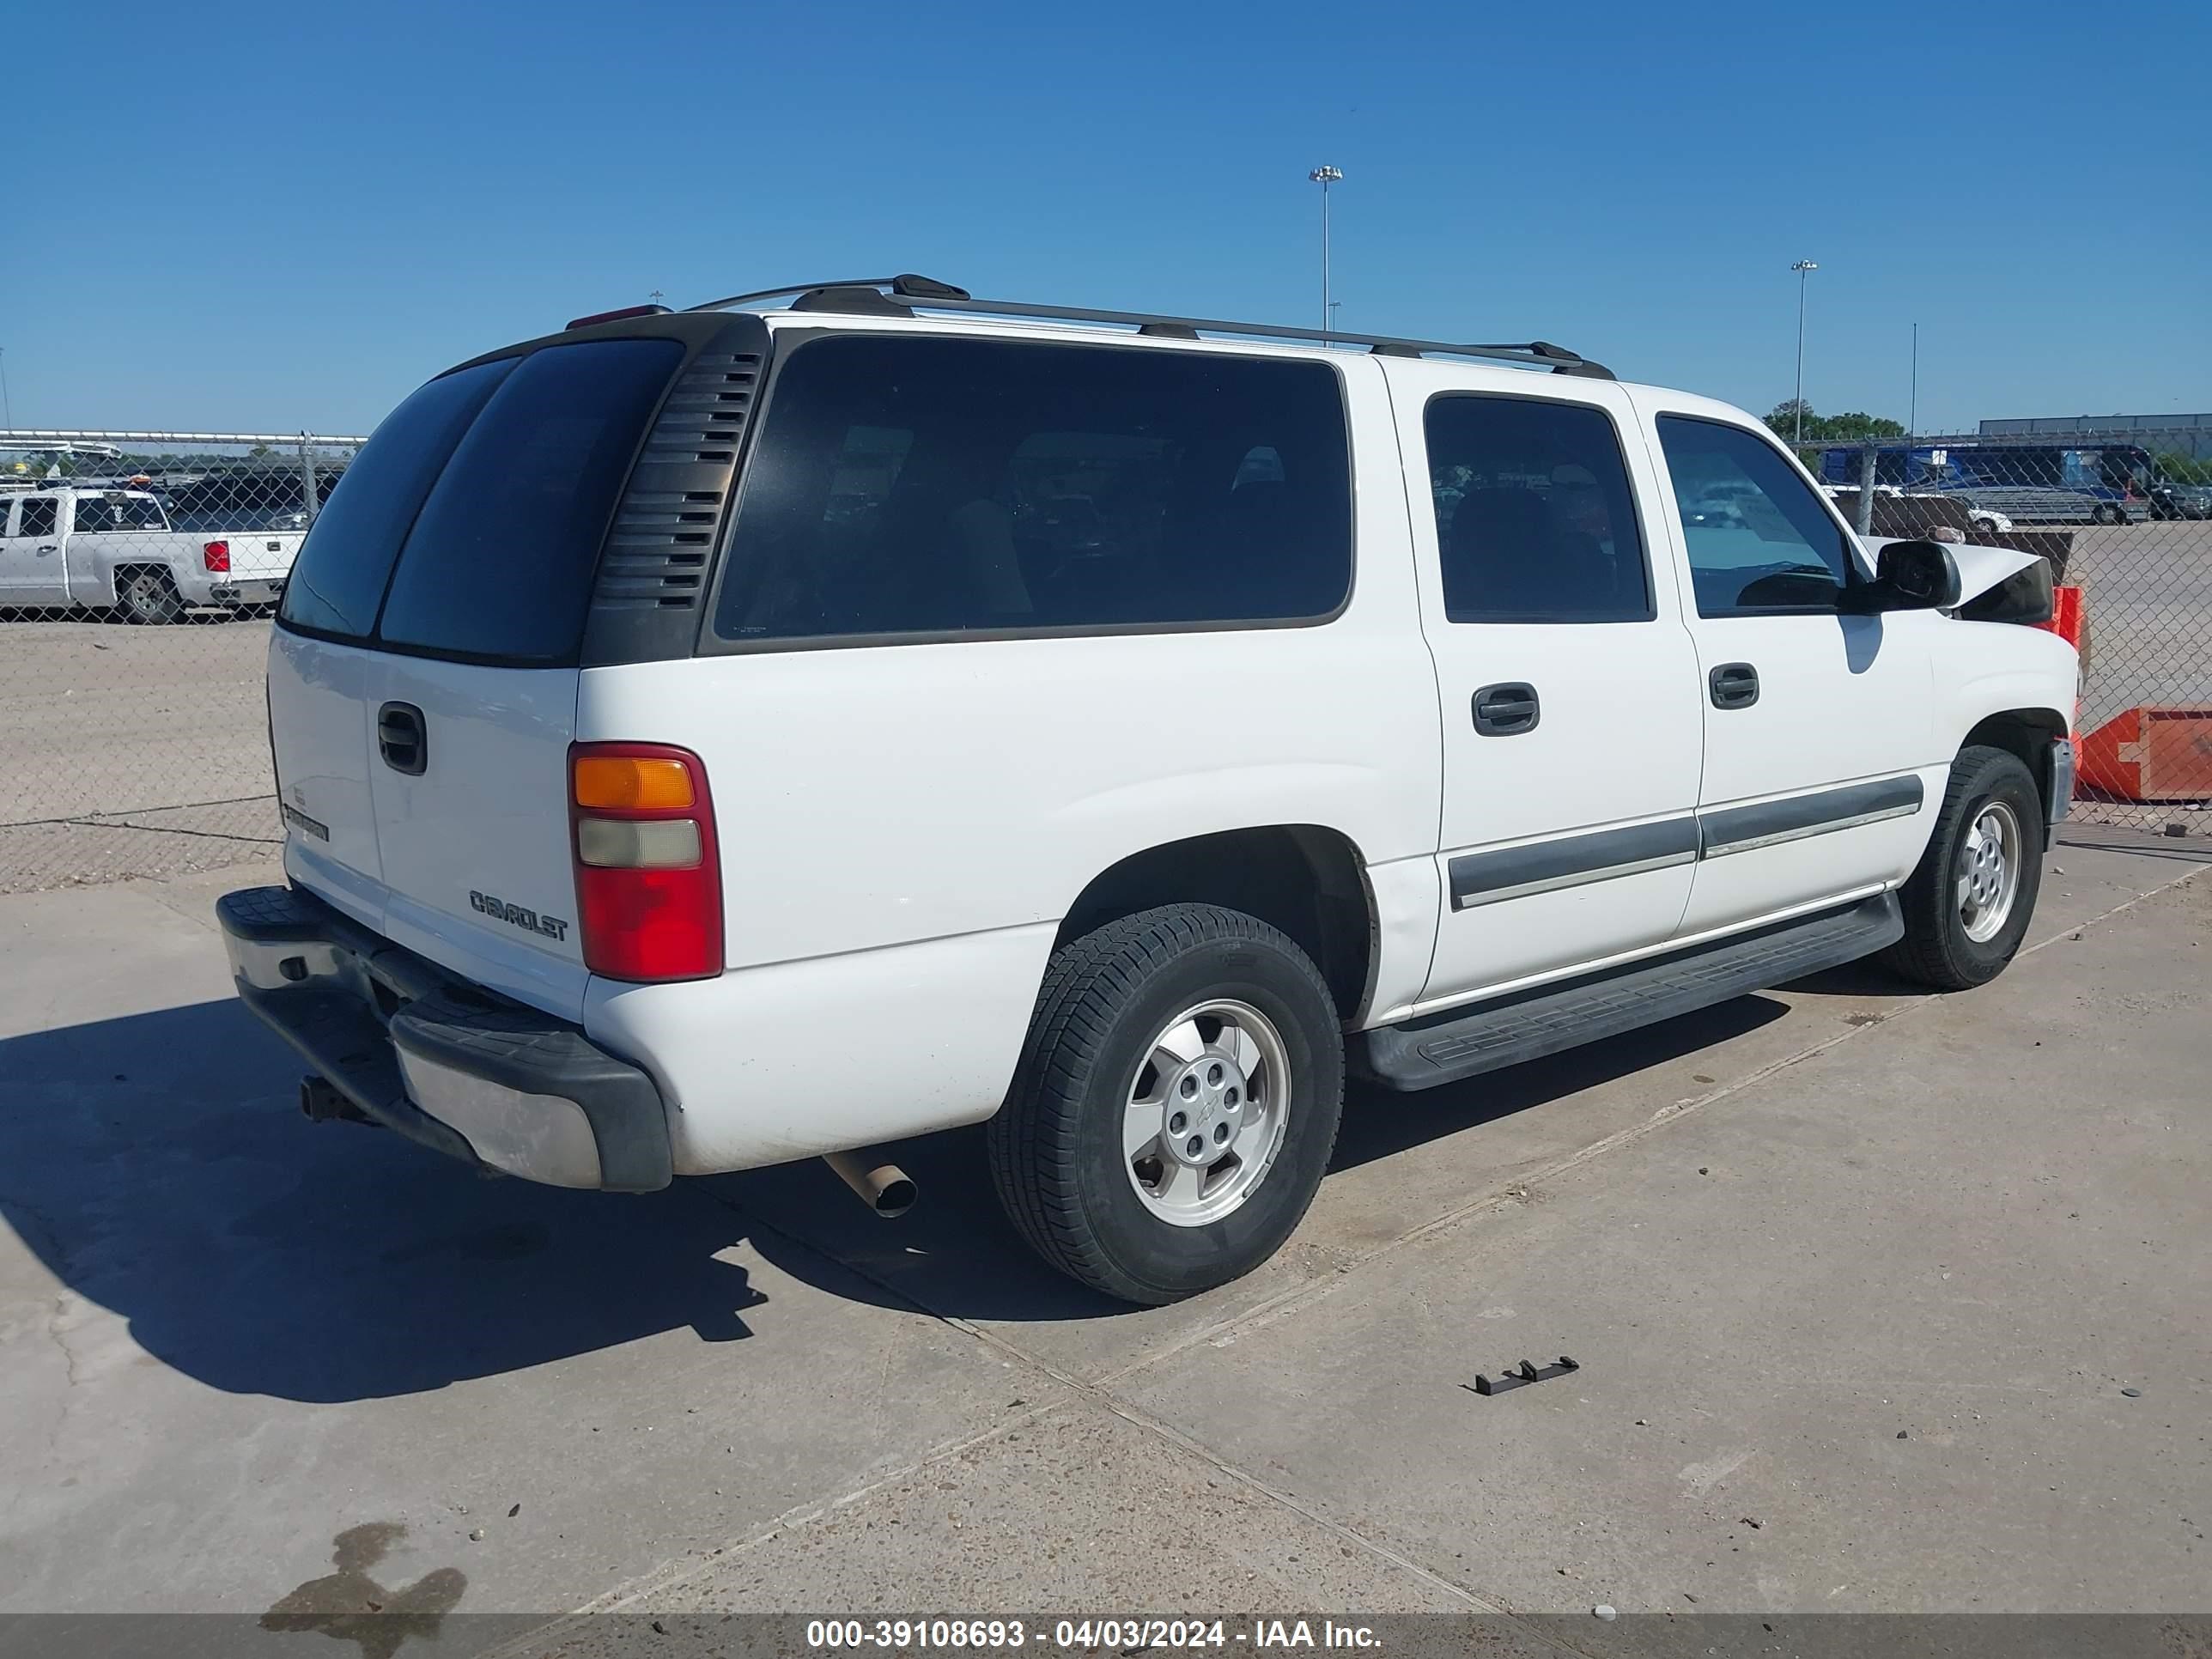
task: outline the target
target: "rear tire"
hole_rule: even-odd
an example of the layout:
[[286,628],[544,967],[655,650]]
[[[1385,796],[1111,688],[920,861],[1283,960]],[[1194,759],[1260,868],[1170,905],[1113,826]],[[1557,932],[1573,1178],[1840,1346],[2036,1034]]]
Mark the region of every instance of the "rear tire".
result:
[[1900,892],[1906,933],[1883,954],[1883,961],[1905,977],[1939,990],[1964,989],[1986,983],[2002,972],[2020,949],[2039,894],[2045,841],[2042,801],[2038,786],[2024,763],[2008,750],[1970,745],[1954,761],[1936,824],[1922,860]]
[[986,1133],[995,1185],[1008,1217],[1048,1263],[1108,1296],[1148,1305],[1175,1301],[1237,1279],[1271,1257],[1294,1230],[1316,1194],[1334,1146],[1343,1102],[1343,1044],[1337,1010],[1320,972],[1291,939],[1255,917],[1217,907],[1180,903],[1120,919],[1060,947],[1049,963],[1011,1094]]
[[160,625],[175,622],[184,615],[185,606],[167,571],[156,568],[143,568],[130,571],[118,584],[118,609],[126,622],[141,625]]

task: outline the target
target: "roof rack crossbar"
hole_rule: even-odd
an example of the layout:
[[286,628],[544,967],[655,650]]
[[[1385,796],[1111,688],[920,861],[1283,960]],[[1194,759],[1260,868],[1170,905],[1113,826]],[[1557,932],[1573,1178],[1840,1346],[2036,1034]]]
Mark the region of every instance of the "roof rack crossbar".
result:
[[968,300],[968,291],[921,276],[908,273],[889,277],[809,283],[732,295],[687,307],[690,311],[708,311],[780,298],[799,296],[836,289],[880,289],[905,300],[936,304],[939,300]]
[[1382,355],[1473,357],[1543,367],[1557,371],[1611,380],[1610,370],[1560,346],[1542,341],[1517,343],[1455,343],[1303,327],[973,298],[962,290],[924,278],[905,277],[799,285],[716,300],[691,309],[708,310],[837,289],[881,289],[913,309],[1044,319],[1097,322],[1133,328],[1156,336],[1212,334],[1367,348]]

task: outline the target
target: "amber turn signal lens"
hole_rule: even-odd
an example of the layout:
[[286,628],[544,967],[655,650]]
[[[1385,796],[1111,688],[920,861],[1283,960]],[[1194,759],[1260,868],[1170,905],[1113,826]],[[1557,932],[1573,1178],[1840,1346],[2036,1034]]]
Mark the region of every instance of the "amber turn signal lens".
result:
[[574,800],[581,808],[654,810],[689,808],[696,803],[690,773],[683,762],[668,758],[584,755],[576,758],[574,768]]

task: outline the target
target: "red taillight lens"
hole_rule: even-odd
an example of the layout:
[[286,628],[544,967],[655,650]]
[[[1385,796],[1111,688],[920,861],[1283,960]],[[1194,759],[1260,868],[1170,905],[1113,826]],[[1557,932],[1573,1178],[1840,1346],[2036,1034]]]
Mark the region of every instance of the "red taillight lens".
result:
[[649,982],[718,975],[723,966],[723,914],[713,810],[703,766],[696,754],[671,745],[601,743],[572,744],[569,759],[571,837],[582,953],[591,972],[612,978]]
[[226,540],[214,540],[204,544],[203,553],[204,568],[210,573],[227,574],[231,568],[229,543]]

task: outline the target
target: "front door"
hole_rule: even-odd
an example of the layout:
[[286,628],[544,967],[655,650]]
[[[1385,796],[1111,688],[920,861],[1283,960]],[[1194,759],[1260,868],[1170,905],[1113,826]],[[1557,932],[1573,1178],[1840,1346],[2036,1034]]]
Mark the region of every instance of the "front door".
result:
[[1931,630],[1945,625],[1935,612],[1848,615],[1838,604],[1846,586],[1869,574],[1851,532],[1770,435],[1705,411],[1669,410],[1658,393],[1647,397],[1676,513],[1669,538],[1678,544],[1691,585],[1685,611],[1696,646],[1705,750],[1698,808],[1702,856],[1683,927],[1686,935],[1717,930],[1867,894],[1911,873],[1942,793],[1948,757],[1933,753]]
[[1407,459],[1425,633],[1437,669],[1445,738],[1438,860],[1444,911],[1422,1008],[1436,1008],[1659,946],[1675,933],[1691,887],[1701,729],[1693,647],[1679,616],[1670,565],[1637,503],[1662,499],[1627,398],[1613,386],[1580,380],[1555,394],[1522,392],[1535,376],[1392,362],[1393,394]]

